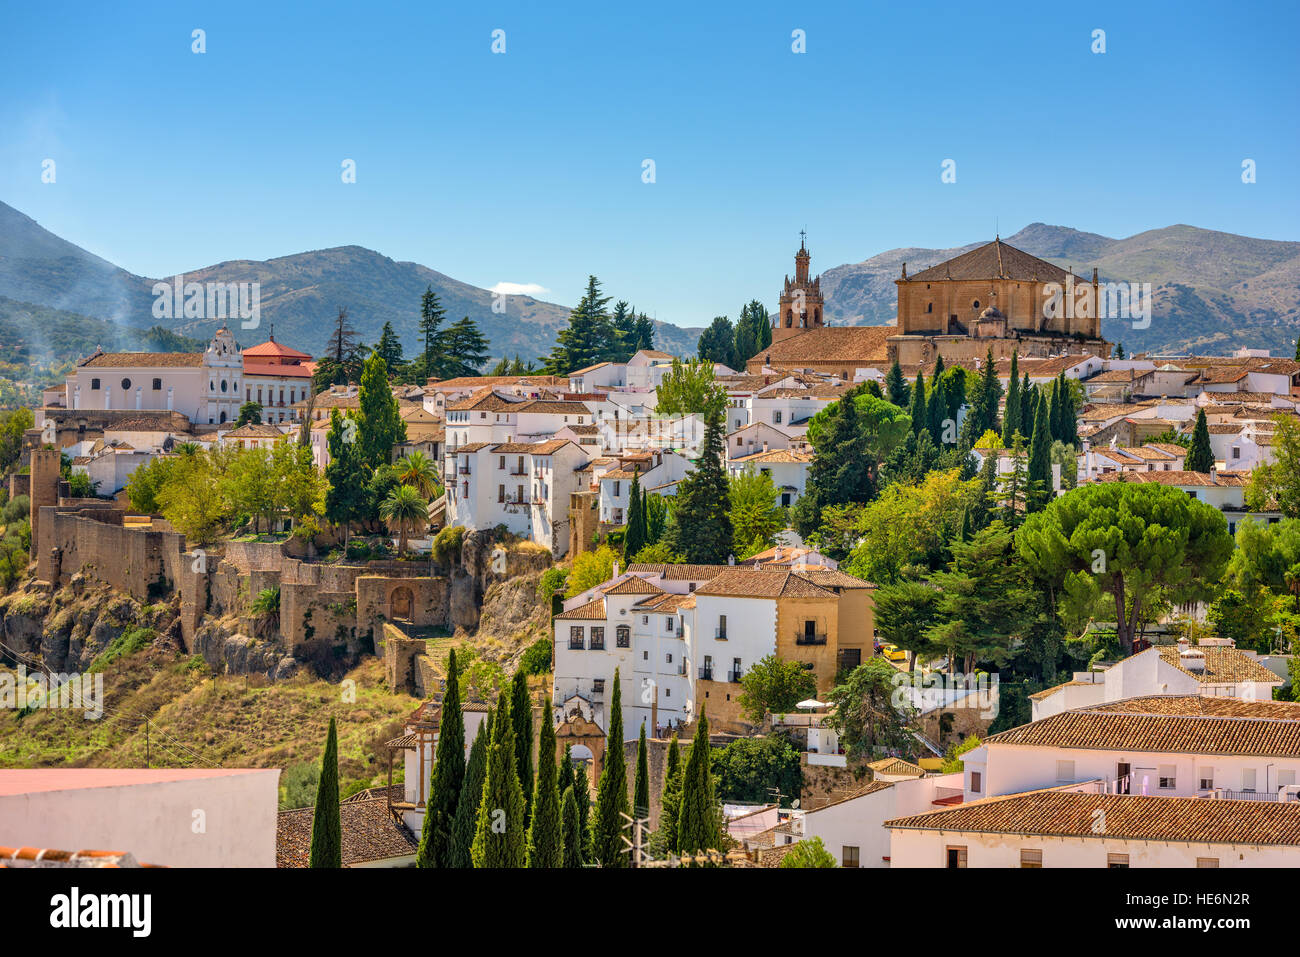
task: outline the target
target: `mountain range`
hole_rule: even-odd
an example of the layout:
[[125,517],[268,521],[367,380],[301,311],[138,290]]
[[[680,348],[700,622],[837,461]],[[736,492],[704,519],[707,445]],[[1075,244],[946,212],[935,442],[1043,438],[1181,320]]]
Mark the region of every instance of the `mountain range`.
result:
[[[361,246],[342,246],[259,261],[233,260],[185,272],[185,282],[260,282],[260,327],[249,331],[231,321],[231,329],[244,347],[263,341],[273,324],[278,341],[317,354],[321,353],[340,305],[348,307],[350,320],[365,343],[375,343],[385,322],[392,322],[409,354],[417,348],[416,325],[422,293],[432,286],[447,312],[446,323],[470,315],[489,339],[491,356],[535,359],[550,352],[571,308],[522,295],[507,296],[503,313],[493,312],[493,292],[457,280],[418,263],[397,261]],[[95,317],[142,329],[163,324],[184,335],[207,340],[222,320],[158,319],[153,316],[153,283],[172,281],[173,276],[156,279],[137,276],[51,233],[14,208],[0,202],[0,297]],[[701,329],[682,329],[667,323],[656,323],[656,347],[674,354],[693,355]]]
[[[1131,353],[1139,351],[1224,353],[1240,347],[1268,348],[1276,355],[1292,356],[1300,326],[1300,242],[1263,240],[1179,224],[1121,239],[1036,222],[1002,241],[1087,277],[1095,266],[1103,280],[1151,282],[1154,311],[1149,328],[1137,329],[1127,320],[1103,320],[1103,333]],[[504,313],[493,312],[493,293],[416,263],[397,261],[361,246],[344,246],[258,261],[234,260],[188,271],[188,282],[260,282],[261,328],[234,331],[244,346],[263,340],[272,324],[279,340],[319,355],[339,306],[345,306],[364,342],[376,342],[383,323],[391,320],[409,353],[416,348],[415,327],[421,294],[432,285],[446,308],[449,321],[468,314],[491,340],[491,355],[532,359],[548,354],[568,316],[569,307],[525,296],[508,296]],[[107,320],[139,330],[162,324],[185,336],[206,340],[220,320],[157,320],[153,315],[153,279],[135,275],[53,234],[22,213],[0,202],[0,297]],[[946,249],[897,248],[856,263],[831,267],[820,274],[828,321],[833,324],[887,325],[896,319],[896,280],[905,261],[911,274],[981,245],[983,241]],[[701,329],[656,322],[656,347],[676,355],[693,355]],[[770,292],[779,289],[779,277],[773,276]],[[693,316],[701,326],[713,317]],[[0,337],[7,331],[0,312]]]
[[[1292,357],[1300,327],[1300,242],[1262,240],[1180,224],[1145,232],[1119,240],[1062,226],[1034,223],[1002,241],[1089,279],[1095,266],[1102,281],[1150,282],[1153,304],[1150,326],[1139,330],[1128,320],[1103,320],[1103,335],[1112,342],[1124,343],[1126,351],[1225,353],[1241,347],[1268,348],[1276,355]],[[882,325],[893,323],[896,315],[896,280],[905,261],[910,275],[986,243],[982,241],[948,249],[898,248],[861,262],[833,267],[820,274],[828,321],[833,324]]]

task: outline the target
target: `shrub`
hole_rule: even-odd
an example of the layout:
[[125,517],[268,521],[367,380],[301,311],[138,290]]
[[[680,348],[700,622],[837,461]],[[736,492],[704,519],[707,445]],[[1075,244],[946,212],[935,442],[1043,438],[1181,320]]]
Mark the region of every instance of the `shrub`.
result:
[[552,649],[552,640],[548,638],[541,638],[526,649],[520,661],[519,670],[528,675],[540,675],[549,673],[551,669]]
[[792,848],[781,860],[780,868],[836,868],[838,864],[832,855],[826,850],[820,837],[816,837],[810,840],[798,841]]
[[439,564],[448,565],[461,562],[461,558],[465,528],[461,526],[450,526],[439,531],[434,540],[432,548],[434,558]]
[[568,569],[554,566],[545,570],[539,578],[537,589],[538,601],[549,601],[554,594],[565,586],[569,573]]
[[152,643],[156,636],[156,630],[147,628],[128,628],[110,643],[108,647],[97,656],[87,670],[90,674],[100,671],[106,666],[119,659],[138,652]]
[[28,518],[30,514],[30,497],[25,495],[19,495],[6,503],[2,512],[4,524],[8,524],[19,520]]

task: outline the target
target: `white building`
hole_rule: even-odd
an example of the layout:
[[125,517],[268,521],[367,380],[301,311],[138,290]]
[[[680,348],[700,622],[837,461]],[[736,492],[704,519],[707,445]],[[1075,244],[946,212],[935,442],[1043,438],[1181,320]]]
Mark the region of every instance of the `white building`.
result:
[[767,475],[772,479],[778,493],[778,504],[783,507],[793,506],[806,489],[808,473],[813,457],[811,453],[787,449],[772,449],[729,459],[727,466],[728,472],[735,477],[749,470]]
[[244,401],[257,403],[262,406],[262,421],[267,424],[298,420],[299,416],[295,405],[311,395],[314,364],[310,355],[277,343],[271,334],[267,342],[242,351]]

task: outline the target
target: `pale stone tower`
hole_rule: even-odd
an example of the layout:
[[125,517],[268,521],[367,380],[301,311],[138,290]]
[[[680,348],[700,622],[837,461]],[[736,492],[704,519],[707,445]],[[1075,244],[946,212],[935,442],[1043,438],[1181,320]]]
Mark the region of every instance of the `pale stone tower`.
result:
[[824,323],[824,302],[820,289],[820,277],[810,279],[810,256],[805,243],[805,233],[801,230],[801,246],[795,257],[796,270],[793,281],[787,275],[779,303],[779,308],[773,319],[772,342],[777,342],[809,329],[822,328]]
[[39,511],[42,506],[53,506],[58,504],[58,489],[61,478],[61,452],[55,448],[38,448],[32,450],[30,456],[30,506],[31,556],[40,559],[40,534]]

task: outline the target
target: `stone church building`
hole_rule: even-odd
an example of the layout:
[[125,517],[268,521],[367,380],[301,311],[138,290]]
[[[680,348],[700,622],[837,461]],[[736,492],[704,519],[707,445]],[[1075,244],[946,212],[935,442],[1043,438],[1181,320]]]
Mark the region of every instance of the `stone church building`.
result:
[[908,277],[905,262],[896,283],[899,302],[894,326],[827,326],[819,278],[810,275],[810,255],[804,242],[796,254],[794,279],[787,276],[772,323],[772,345],[748,361],[746,371],[759,374],[765,369],[809,371],[852,379],[860,368],[884,370],[896,359],[908,371],[932,364],[937,354],[948,364],[972,365],[992,350],[995,358],[1077,355],[1109,356],[1111,345],[1101,338],[1097,304],[1102,301],[1095,268],[1090,281],[996,239],[989,243]]

